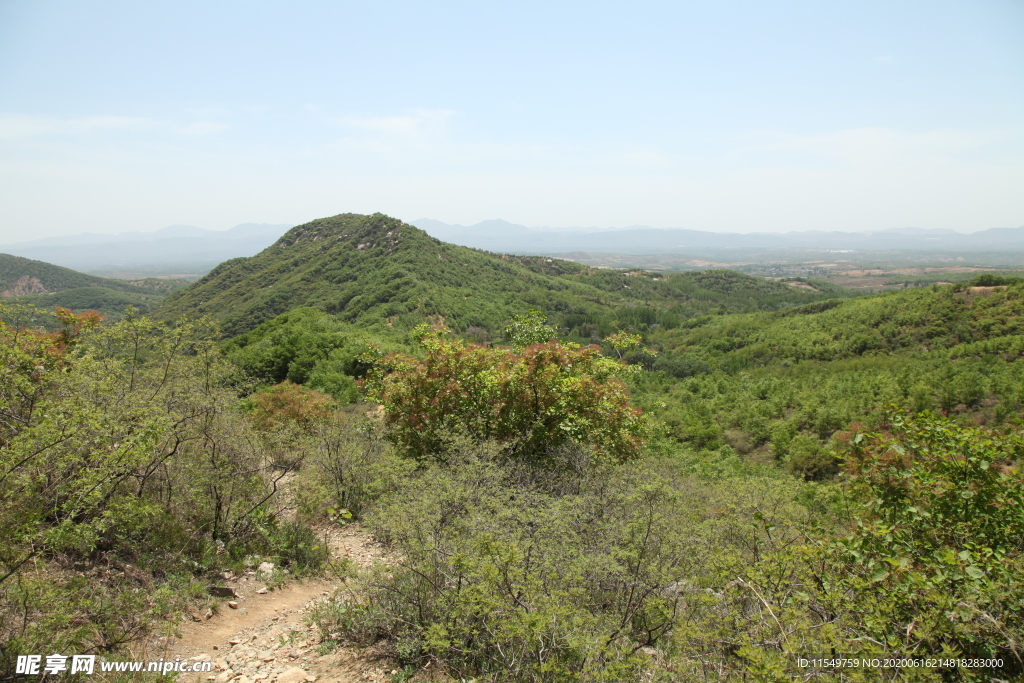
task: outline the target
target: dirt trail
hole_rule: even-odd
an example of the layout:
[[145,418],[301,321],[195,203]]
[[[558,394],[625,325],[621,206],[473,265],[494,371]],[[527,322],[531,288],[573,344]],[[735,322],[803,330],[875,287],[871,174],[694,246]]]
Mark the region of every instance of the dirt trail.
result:
[[[341,584],[340,580],[315,580],[291,583],[275,590],[267,590],[261,575],[250,573],[219,584],[231,587],[239,597],[230,599],[236,606],[223,603],[218,614],[207,617],[195,614],[192,620],[181,625],[181,638],[160,641],[150,653],[165,660],[176,659],[213,662],[210,673],[179,675],[179,681],[207,681],[241,683],[385,683],[395,669],[395,664],[372,649],[338,648],[326,654],[319,650],[320,638],[315,626],[305,623],[309,611]],[[383,561],[385,553],[357,524],[345,528],[326,531],[334,560],[348,559],[362,568]]]

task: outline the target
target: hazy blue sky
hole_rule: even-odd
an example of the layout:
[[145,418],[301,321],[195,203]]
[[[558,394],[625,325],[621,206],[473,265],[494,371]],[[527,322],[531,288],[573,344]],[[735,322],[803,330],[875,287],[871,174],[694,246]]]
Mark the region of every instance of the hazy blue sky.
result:
[[1024,225],[1024,3],[1019,0],[596,2],[300,2],[0,0],[0,243],[84,231],[152,230],[177,222],[220,230],[242,222],[295,223],[335,213],[380,211],[408,220],[424,217],[466,224],[497,217],[529,225],[656,226],[728,231],[865,230],[910,226],[974,230]]

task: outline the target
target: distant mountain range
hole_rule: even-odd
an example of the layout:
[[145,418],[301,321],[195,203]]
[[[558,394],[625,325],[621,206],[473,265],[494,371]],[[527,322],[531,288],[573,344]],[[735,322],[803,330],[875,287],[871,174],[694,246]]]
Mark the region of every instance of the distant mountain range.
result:
[[46,262],[85,272],[175,272],[203,274],[227,259],[254,255],[276,241],[291,225],[245,223],[224,231],[213,231],[187,225],[173,225],[154,232],[131,232],[112,235],[88,233],[41,239],[0,246],[0,252]]
[[[791,250],[881,251],[898,250],[941,252],[1024,252],[1024,228],[997,228],[969,234],[942,229],[899,228],[870,232],[859,232],[721,233],[681,229],[658,229],[642,226],[613,229],[588,228],[574,229],[531,228],[501,220],[489,220],[468,226],[448,224],[430,219],[419,219],[410,223],[443,242],[499,253],[554,256],[573,259],[573,252],[646,256],[673,254],[714,261],[740,258],[740,252],[751,252]],[[86,233],[0,245],[0,252],[50,263],[89,273],[132,279],[154,275],[186,274],[203,275],[227,259],[256,255],[279,239],[291,226],[284,224],[262,224],[246,223],[224,231],[213,231],[187,225],[173,225],[154,232],[133,232],[110,235]]]
[[835,250],[1024,251],[1024,228],[996,228],[968,234],[946,229],[899,228],[868,232],[811,231],[783,233],[721,233],[682,229],[658,229],[642,226],[613,230],[566,230],[534,229],[501,220],[488,220],[469,226],[453,225],[430,219],[420,219],[410,222],[437,239],[455,244],[501,253],[549,255],[583,252],[645,255],[673,253],[697,254],[721,250],[784,249]]

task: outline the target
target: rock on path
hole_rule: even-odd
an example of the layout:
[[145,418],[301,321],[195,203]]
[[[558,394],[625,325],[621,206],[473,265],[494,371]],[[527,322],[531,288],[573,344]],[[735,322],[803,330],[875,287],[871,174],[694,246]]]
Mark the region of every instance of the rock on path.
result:
[[[180,675],[180,681],[209,681],[223,683],[386,683],[396,671],[394,663],[373,649],[340,648],[330,651],[321,647],[318,631],[306,618],[318,601],[327,599],[342,582],[338,580],[294,583],[273,591],[266,591],[262,583],[252,574],[227,583],[237,592],[237,608],[222,608],[219,614],[203,622],[187,622],[181,625],[182,638],[159,643],[159,657],[213,662],[210,673]],[[385,560],[383,550],[355,524],[346,528],[325,530],[335,560],[348,559],[363,568]]]

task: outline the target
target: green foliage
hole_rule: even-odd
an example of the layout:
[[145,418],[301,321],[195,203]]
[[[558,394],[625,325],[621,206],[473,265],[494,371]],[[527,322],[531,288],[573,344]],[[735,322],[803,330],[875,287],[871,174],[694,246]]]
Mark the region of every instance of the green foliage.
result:
[[833,296],[727,271],[665,275],[634,271],[626,272],[590,268],[558,260],[493,254],[439,242],[418,229],[381,214],[370,215],[343,214],[297,226],[258,256],[225,261],[201,280],[167,299],[160,309],[163,317],[211,315],[221,321],[227,334],[238,335],[298,307],[312,307],[364,328],[409,330],[423,322],[440,322],[460,333],[475,327],[496,334],[512,317],[532,309],[542,311],[570,339],[589,342],[621,328],[677,327],[682,319],[700,312],[773,310]]
[[50,310],[60,307],[80,311],[96,311],[108,318],[116,320],[125,316],[126,309],[131,307],[134,313],[145,313],[154,307],[163,297],[145,294],[118,291],[99,287],[83,287],[65,290],[52,294],[18,297],[17,301],[40,308]]
[[380,214],[369,216],[345,214],[295,227],[271,247],[255,257],[226,261],[198,282],[169,299],[164,306],[165,316],[209,313],[221,318],[228,334],[241,333],[299,306],[311,306],[363,327],[393,325],[404,330],[441,315],[455,329],[463,330],[473,325],[494,331],[512,315],[534,308],[563,309],[584,306],[585,298],[600,299],[600,293],[586,286],[535,273],[507,259],[437,241],[416,228]]
[[[651,535],[668,532],[663,510],[672,503],[655,487],[644,499],[610,499],[581,502],[552,500],[502,485],[500,472],[486,466],[468,466],[458,472],[431,471],[405,493],[408,502],[377,519],[380,531],[402,548],[404,558],[392,584],[396,590],[372,592],[377,627],[388,632],[411,661],[427,655],[439,658],[462,676],[497,672],[506,680],[629,680],[636,677],[644,662],[635,653],[634,642],[648,644],[670,626],[671,606],[658,589],[674,559],[663,555],[652,564],[630,562],[660,545]],[[578,551],[597,541],[607,555]]]
[[389,435],[403,453],[421,461],[444,453],[449,434],[465,433],[479,440],[493,439],[503,443],[511,458],[541,463],[566,444],[578,444],[593,448],[596,456],[623,460],[637,457],[643,448],[646,424],[639,410],[630,405],[626,389],[618,378],[624,366],[601,355],[597,349],[553,341],[513,351],[468,344],[422,327],[418,334],[426,355],[424,360],[394,355],[387,358],[373,376],[372,393],[383,405]]
[[550,326],[546,324],[546,317],[540,311],[530,310],[525,314],[514,316],[509,324],[503,327],[503,333],[506,339],[515,349],[520,350],[533,345],[547,342],[556,336],[555,330]]
[[0,384],[0,640],[6,643],[3,660],[25,651],[108,651],[145,635],[155,622],[182,610],[184,597],[165,580],[207,570],[254,552],[278,554],[282,562],[309,567],[323,561],[323,552],[304,530],[273,521],[278,483],[283,475],[237,407],[232,371],[214,345],[215,331],[202,321],[164,325],[135,317],[101,328],[95,317],[77,316],[59,311],[60,332],[44,333],[29,328],[0,325],[0,354],[4,359]]
[[606,340],[611,344],[621,360],[624,351],[628,352],[638,349],[642,343],[642,336],[638,334],[632,334],[621,332],[607,336]]
[[[300,503],[303,514],[314,519],[326,513],[329,518],[338,523],[361,519],[367,509],[382,496],[395,490],[416,464],[397,455],[391,445],[383,439],[374,422],[357,412],[336,412],[331,419],[317,424],[309,441],[309,454],[299,475],[297,486],[305,492]],[[355,406],[352,410],[365,410],[365,406]]]
[[629,379],[637,403],[669,425],[669,435],[689,449],[715,450],[724,441],[746,458],[773,462],[810,479],[825,479],[837,473],[833,436],[854,421],[873,427],[886,420],[880,407],[890,402],[915,412],[933,410],[977,423],[997,424],[1018,418],[1024,406],[1024,336],[1019,332],[1024,290],[1018,285],[995,290],[969,291],[950,286],[895,292],[847,301],[827,301],[773,313],[709,316],[695,319],[677,329],[651,332],[646,342],[660,351],[649,366],[653,371]]
[[[47,263],[0,253],[0,296],[14,298],[23,303],[49,310],[60,307],[81,311],[95,310],[110,318],[121,318],[129,305],[143,312],[155,306],[169,294],[185,285],[182,281],[150,279],[135,281],[128,281],[92,276]],[[38,322],[43,323],[46,319],[41,317]]]
[[[692,680],[696,669],[687,655],[707,659],[719,645],[680,652],[676,644],[693,634],[695,620],[723,601],[720,593],[744,567],[794,540],[792,524],[802,516],[801,507],[788,502],[797,487],[796,482],[751,480],[701,481],[655,464],[595,469],[583,475],[575,493],[564,495],[524,483],[517,469],[495,465],[496,446],[449,456],[449,466],[433,465],[420,471],[370,516],[376,535],[394,545],[398,563],[366,578],[359,599],[343,591],[316,617],[322,631],[369,643],[386,636],[403,664],[438,660],[458,678],[512,681]],[[724,655],[736,672],[743,669],[743,661]]]
[[[0,291],[9,292],[2,296],[19,296],[31,293],[33,289],[42,289],[48,292],[57,292],[67,290],[92,287],[140,294],[165,295],[184,286],[184,282],[176,280],[149,278],[142,280],[128,281],[89,275],[66,268],[43,262],[0,253]],[[21,290],[17,294],[12,290]]]
[[325,313],[309,308],[300,308],[278,317],[245,334],[230,340],[224,347],[225,354],[248,375],[263,383],[276,384],[285,381],[303,384],[328,394],[343,403],[354,403],[359,396],[355,380],[364,376],[370,366],[365,357],[377,351],[376,342],[371,340],[363,333]]
[[975,287],[986,287],[997,286],[1018,285],[1024,283],[1024,278],[1016,276],[1002,274],[988,273],[984,273],[969,280],[968,285]]
[[730,353],[744,366],[764,365],[778,361],[831,360],[869,355],[953,348],[960,344],[1024,333],[1024,286],[1013,285],[1002,290],[978,293],[951,286],[902,291],[838,302],[825,309],[823,303],[783,310],[775,314],[721,317],[713,324],[690,330],[677,330],[659,337],[667,348],[697,347],[704,350],[705,360],[719,359]]
[[867,504],[867,517],[857,520],[853,531],[836,546],[852,573],[844,580],[860,595],[876,594],[871,609],[860,616],[862,628],[871,630],[874,638],[902,651],[955,651],[968,658],[1005,658],[1010,664],[1001,675],[1024,672],[1016,653],[1018,639],[1024,632],[1024,593],[1019,579],[1024,559],[1024,479],[1017,468],[1024,453],[1024,439],[1019,431],[997,432],[985,429],[960,427],[947,420],[926,415],[913,420],[894,412],[890,433],[859,433],[852,439],[847,461],[852,475],[852,493]]
[[[688,611],[673,633],[677,668],[705,675],[712,671],[725,680],[746,675],[758,680],[788,680],[799,677],[833,680],[951,681],[1016,680],[1024,670],[1016,648],[1024,632],[1024,594],[1020,589],[1021,552],[1024,547],[1024,481],[1016,467],[1022,453],[1021,433],[959,427],[948,420],[927,416],[909,419],[895,412],[890,431],[852,435],[845,453],[850,477],[848,486],[804,490],[795,495],[816,514],[788,529],[759,510],[752,515],[754,523],[769,539],[745,566],[734,567],[735,579],[716,589],[715,598]],[[945,665],[884,671],[877,666],[859,670],[799,666],[796,658],[819,652],[822,658],[935,658],[1002,659],[1002,666],[961,667]]]
[[[651,461],[584,472],[570,494],[525,481],[517,467],[496,464],[500,445],[464,449],[416,473],[369,516],[376,535],[395,546],[397,563],[365,578],[358,598],[343,592],[317,616],[322,631],[369,643],[385,636],[403,664],[438,660],[457,677],[515,681],[688,680],[785,680],[810,675],[818,680],[909,681],[1016,679],[1024,670],[1014,651],[1024,632],[1024,601],[1019,580],[1024,534],[1024,481],[1016,468],[1024,443],[1019,433],[967,428],[930,416],[908,419],[896,414],[890,432],[853,435],[846,456],[851,481],[846,487],[799,484],[792,479],[734,475],[711,479],[689,475],[673,461]],[[1003,667],[861,668],[800,667],[798,658],[951,658],[1003,659]]]
[[933,272],[917,275],[895,275],[886,281],[885,285],[901,284],[905,286],[924,286],[939,283],[955,283],[966,282],[974,286],[993,286],[1019,283],[1024,275],[1024,271],[1018,270],[1000,270],[999,272],[979,274],[973,271],[963,272]]
[[[135,316],[102,328],[98,317],[59,312],[44,333],[39,311],[2,306],[0,330],[0,630],[5,668],[19,651],[113,651],[174,616],[203,585],[204,573],[258,555],[303,574],[327,563],[327,547],[307,525],[311,520],[365,520],[395,551],[395,563],[364,579],[358,596],[346,591],[315,614],[325,638],[384,639],[407,672],[430,660],[462,679],[525,681],[852,680],[933,681],[1011,679],[1024,673],[1018,653],[1024,632],[1022,439],[1018,426],[1024,398],[1024,285],[1002,276],[850,300],[726,271],[674,274],[600,270],[552,259],[492,255],[445,245],[388,217],[344,215],[300,226],[260,256],[223,263],[196,289],[181,293],[168,310],[206,310],[224,317],[236,337],[217,349],[217,330],[206,321],[160,324]],[[798,656],[831,654],[861,657],[928,656],[1004,658],[1003,669],[801,670]],[[473,344],[446,335],[442,321],[468,337],[487,342],[503,330],[513,349]],[[383,406],[357,405],[359,379]],[[419,357],[398,354],[411,337],[419,341]],[[279,518],[284,505],[299,511],[294,522]]]
[[326,540],[318,537],[313,529],[304,524],[295,522],[285,522],[284,524],[276,525],[271,533],[267,535],[266,545],[270,555],[290,567],[290,571],[300,576],[307,572],[318,570],[330,561],[330,551]]

